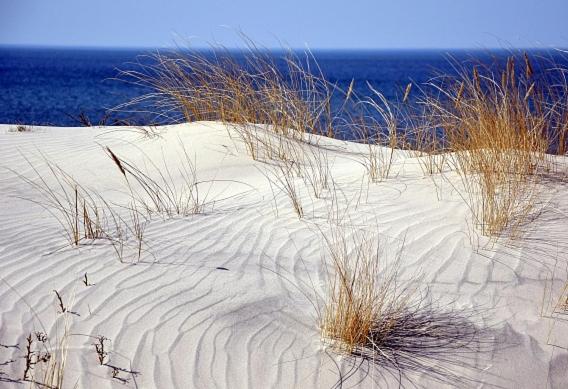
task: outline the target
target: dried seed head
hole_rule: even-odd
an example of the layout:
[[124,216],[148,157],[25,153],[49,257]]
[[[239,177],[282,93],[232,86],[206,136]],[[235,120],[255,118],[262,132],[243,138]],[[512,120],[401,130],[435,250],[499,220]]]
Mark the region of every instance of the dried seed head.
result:
[[508,58],[507,65],[507,72],[509,76],[511,85],[514,87],[515,85],[515,66],[514,57],[512,56]]
[[61,296],[57,290],[53,290],[56,296],[58,301],[59,307],[61,309],[61,313],[63,313],[67,312],[67,309],[64,304]]
[[526,77],[527,79],[531,78],[534,73],[534,71],[528,55],[525,51],[524,56],[525,63]]
[[458,93],[455,100],[455,105],[456,109],[459,105],[464,91],[464,89],[465,85],[463,81],[462,81],[459,88]]
[[403,103],[407,101],[408,98],[412,88],[412,83],[409,83],[407,86],[404,94]]
[[346,96],[345,101],[349,100],[350,97],[353,91],[354,85],[354,79],[352,79],[349,86]]
[[122,174],[126,177],[126,172],[124,168],[120,159],[113,153],[111,149],[107,146],[106,149],[107,152],[114,162],[118,167]]
[[479,92],[481,91],[480,80],[479,73],[476,66],[475,68],[474,66],[473,73],[473,77],[475,85],[476,90]]
[[530,86],[525,95],[524,100],[526,102],[532,93],[534,89],[535,83],[533,82]]

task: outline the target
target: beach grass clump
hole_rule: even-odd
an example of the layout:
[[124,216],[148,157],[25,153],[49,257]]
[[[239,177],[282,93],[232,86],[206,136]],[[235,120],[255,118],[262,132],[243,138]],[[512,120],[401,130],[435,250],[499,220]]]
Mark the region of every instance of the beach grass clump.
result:
[[320,320],[320,326],[324,342],[330,343],[334,349],[342,353],[351,354],[359,349],[380,347],[382,340],[388,337],[390,332],[397,324],[412,296],[409,288],[398,285],[396,266],[389,265],[383,260],[379,244],[370,234],[360,231],[356,231],[347,237],[343,228],[334,227],[323,236],[327,248],[329,265],[327,295]]
[[[451,163],[460,176],[462,185],[460,191],[470,208],[475,222],[485,235],[496,236],[508,229],[514,234],[529,216],[536,202],[537,174],[546,168],[546,153],[550,144],[548,133],[551,118],[545,95],[528,69],[519,73],[512,56],[507,62],[497,75],[484,68],[474,67],[472,72],[463,71],[458,77],[449,77],[431,83],[437,93],[436,97],[425,99],[424,103],[432,110],[433,127],[442,130]],[[527,58],[526,69],[531,66]]]
[[484,235],[497,236],[507,231],[515,236],[533,211],[537,200],[538,174],[548,167],[547,151],[565,153],[568,130],[567,84],[563,69],[556,72],[560,74],[554,81],[536,72],[527,54],[519,66],[512,55],[504,66],[483,64],[466,69],[465,65],[457,65],[458,75],[436,77],[418,90],[426,94],[414,104],[421,109],[405,114],[400,108],[407,105],[413,84],[407,84],[401,104],[391,102],[370,84],[371,97],[361,98],[354,90],[354,80],[345,92],[326,80],[311,53],[306,52],[305,59],[299,59],[299,54],[288,52],[280,57],[260,48],[245,37],[246,50],[239,55],[222,47],[212,47],[211,51],[185,50],[154,54],[150,60],[139,63],[138,70],[123,71],[120,78],[152,91],[116,109],[128,109],[140,103],[160,118],[179,122],[186,121],[213,120],[225,123],[231,136],[236,135],[254,160],[278,160],[298,171],[312,189],[315,197],[319,199],[328,186],[329,167],[321,167],[327,162],[314,153],[309,159],[300,148],[307,135],[316,134],[334,137],[346,130],[367,146],[360,160],[371,182],[379,182],[392,177],[397,148],[411,148],[425,174],[434,175],[453,167],[461,179],[461,184],[455,187],[471,210],[474,222]]
[[188,122],[210,120],[226,123],[239,137],[253,159],[261,158],[263,143],[259,141],[257,133],[258,125],[263,125],[272,132],[288,137],[298,138],[305,133],[329,135],[333,134],[330,117],[331,88],[320,73],[312,72],[311,65],[317,67],[314,60],[307,51],[305,60],[301,60],[291,50],[279,57],[268,51],[257,47],[253,42],[244,38],[247,49],[243,55],[238,55],[222,47],[213,46],[209,52],[194,50],[180,50],[168,53],[156,53],[147,61],[140,61],[138,70],[122,71],[120,79],[148,88],[151,92],[117,108],[121,111],[142,104],[148,109],[155,111],[158,117],[178,122],[184,121]]
[[413,374],[420,374],[424,377],[456,387],[469,387],[475,380],[479,354],[493,350],[494,338],[488,327],[480,321],[480,312],[472,309],[457,309],[451,303],[433,302],[427,291],[419,291],[420,276],[403,280],[400,273],[404,242],[400,243],[400,248],[390,262],[385,259],[389,256],[381,247],[377,234],[362,230],[351,230],[336,226],[323,233],[327,254],[326,260],[328,265],[327,292],[323,300],[323,309],[318,308],[319,322],[323,343],[332,351],[346,357],[355,359],[354,366],[375,365],[401,383],[414,383]]

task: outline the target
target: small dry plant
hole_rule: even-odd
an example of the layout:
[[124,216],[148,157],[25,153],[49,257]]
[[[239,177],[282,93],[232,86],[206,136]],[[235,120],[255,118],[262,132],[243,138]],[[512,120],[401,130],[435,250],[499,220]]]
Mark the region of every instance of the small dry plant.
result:
[[[122,368],[109,364],[110,354],[108,344],[110,340],[103,336],[94,336],[71,333],[71,317],[80,315],[72,310],[76,299],[74,290],[71,295],[66,296],[54,290],[56,314],[54,329],[49,336],[45,329],[45,325],[32,306],[28,306],[43,331],[31,331],[25,338],[25,346],[21,348],[17,345],[13,347],[23,352],[21,373],[13,378],[7,376],[7,382],[22,383],[28,383],[30,388],[38,389],[40,388],[63,389],[69,373],[67,363],[70,352],[75,349],[70,347],[71,337],[82,336],[91,337],[97,341],[93,344],[98,363],[108,368],[111,377],[123,383],[128,383],[130,379],[118,376],[121,372],[133,376],[139,374],[131,369]],[[16,290],[9,284],[3,280],[11,289]],[[16,362],[16,358],[9,363]],[[85,284],[91,285],[86,280]],[[63,304],[65,299],[67,305]]]
[[96,343],[93,344],[97,357],[97,359],[100,365],[104,365],[105,364],[107,359],[108,353],[105,342],[109,340],[105,337],[103,336],[99,336],[97,337],[96,338]]
[[[41,388],[62,389],[66,370],[66,363],[69,349],[70,327],[70,311],[63,307],[62,298],[60,294],[56,291],[57,301],[57,305],[59,309],[56,324],[56,330],[55,339],[51,339],[45,332],[38,331],[31,333],[26,337],[26,341],[22,381],[28,382],[35,388]],[[70,305],[75,299],[71,298]],[[63,329],[59,330],[62,325]]]
[[15,128],[13,127],[9,129],[9,132],[24,133],[32,132],[32,127],[27,125],[20,124],[15,127]]

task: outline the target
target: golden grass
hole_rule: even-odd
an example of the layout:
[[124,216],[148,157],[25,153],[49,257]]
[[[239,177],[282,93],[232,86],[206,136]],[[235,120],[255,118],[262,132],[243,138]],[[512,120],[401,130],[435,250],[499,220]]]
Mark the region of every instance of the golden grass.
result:
[[537,173],[546,168],[546,155],[550,142],[547,132],[551,127],[551,114],[544,96],[536,82],[525,76],[530,71],[518,74],[512,56],[504,68],[499,71],[499,79],[494,73],[475,67],[471,73],[464,71],[457,77],[447,77],[440,81],[431,84],[437,92],[437,96],[427,98],[422,102],[432,110],[433,128],[443,129],[449,161],[460,175],[462,185],[458,190],[470,208],[475,222],[484,235],[496,236],[507,230],[514,236],[535,207],[538,180]]
[[277,59],[269,52],[260,48],[243,36],[248,51],[242,59],[222,47],[212,47],[212,56],[196,50],[180,51],[166,55],[158,53],[151,57],[152,65],[140,63],[140,71],[123,71],[120,78],[129,82],[151,88],[152,92],[115,109],[121,110],[128,109],[141,103],[148,104],[156,110],[158,117],[167,117],[175,121],[184,121],[214,120],[226,123],[241,140],[253,159],[258,159],[264,152],[258,149],[265,145],[257,137],[257,125],[264,125],[272,132],[287,137],[295,138],[305,133],[332,135],[330,102],[331,98],[330,86],[321,75],[311,71],[311,66],[318,67],[310,53],[306,52],[306,60],[301,60],[290,50],[283,58]]
[[[246,55],[239,57],[222,47],[213,47],[209,54],[193,50],[153,55],[153,64],[140,64],[141,71],[123,71],[122,79],[151,88],[152,92],[117,109],[124,109],[140,103],[151,103],[159,117],[170,117],[177,121],[216,120],[227,124],[230,134],[236,134],[254,160],[279,160],[298,169],[312,165],[311,171],[298,172],[312,188],[315,197],[319,198],[329,185],[321,158],[307,159],[295,140],[305,141],[305,134],[317,134],[334,137],[346,129],[360,138],[368,150],[360,159],[371,182],[383,181],[391,176],[397,148],[410,147],[424,173],[431,176],[453,166],[460,175],[462,184],[457,189],[471,210],[474,222],[484,235],[497,236],[508,230],[516,234],[533,210],[536,199],[537,172],[547,167],[546,154],[553,144],[555,153],[565,153],[568,140],[568,84],[565,70],[551,65],[545,76],[536,77],[531,59],[526,54],[521,65],[515,65],[513,56],[501,69],[490,65],[461,70],[458,76],[442,76],[417,89],[425,95],[419,102],[420,110],[415,114],[403,113],[401,107],[407,104],[414,89],[412,82],[406,86],[400,106],[389,101],[369,84],[372,95],[366,98],[358,97],[353,80],[345,92],[326,80],[310,52],[305,53],[306,60],[291,52],[279,60],[242,35],[247,50]],[[340,107],[332,107],[332,99],[339,96],[344,99]]]
[[[415,383],[414,373],[454,387],[468,387],[473,383],[477,383],[479,355],[494,350],[494,336],[486,325],[480,322],[479,311],[455,308],[451,306],[433,302],[426,291],[418,291],[420,277],[411,277],[409,282],[401,279],[399,270],[401,265],[403,242],[395,256],[387,260],[389,254],[381,249],[377,232],[334,226],[328,231],[322,231],[327,253],[328,277],[327,292],[323,300],[323,305],[316,306],[323,343],[334,351],[352,360],[353,366],[360,366],[365,363],[376,365],[396,379],[401,386],[411,385]],[[392,244],[385,240],[381,243],[386,246]]]
[[397,264],[388,264],[383,260],[378,241],[368,233],[358,230],[347,236],[344,229],[339,227],[333,227],[323,235],[328,254],[327,261],[331,268],[328,275],[328,291],[320,321],[322,338],[340,352],[350,354],[357,349],[368,347],[375,348],[380,347],[381,339],[389,336],[389,330],[397,324],[397,318],[404,312],[412,295],[409,289],[398,284]]

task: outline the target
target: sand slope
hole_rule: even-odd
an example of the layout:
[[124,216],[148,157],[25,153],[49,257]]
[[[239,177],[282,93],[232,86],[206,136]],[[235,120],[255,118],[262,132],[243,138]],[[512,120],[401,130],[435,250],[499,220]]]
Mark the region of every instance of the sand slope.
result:
[[[350,358],[339,358],[321,345],[314,306],[314,293],[325,294],[324,251],[319,229],[326,225],[332,207],[327,199],[314,199],[305,188],[300,193],[306,217],[299,221],[285,196],[268,183],[261,162],[252,161],[239,142],[229,137],[225,127],[215,122],[162,127],[160,137],[150,139],[131,129],[34,127],[32,132],[16,133],[8,125],[0,126],[0,373],[0,387],[23,387],[11,381],[22,377],[24,340],[29,332],[44,329],[53,339],[61,328],[61,314],[57,312],[55,289],[72,305],[70,347],[65,387],[96,388],[265,388],[398,387],[398,377],[393,371],[364,363],[357,369]],[[351,225],[380,232],[387,251],[396,251],[403,246],[400,279],[422,276],[419,287],[432,299],[455,310],[476,311],[473,321],[487,328],[483,353],[465,356],[469,367],[452,366],[447,383],[435,381],[427,371],[405,372],[417,387],[568,388],[568,352],[547,342],[567,347],[568,330],[561,323],[542,316],[551,299],[544,286],[553,284],[554,297],[565,279],[568,254],[568,201],[563,183],[551,180],[542,195],[543,211],[522,240],[488,246],[483,236],[472,246],[467,206],[444,179],[424,177],[414,157],[397,152],[393,177],[379,184],[368,184],[357,156],[361,146],[320,138],[321,145],[326,147],[334,178],[341,193],[339,208],[346,210]],[[119,204],[128,195],[123,178],[103,149],[106,145],[119,155],[133,161],[164,160],[173,167],[178,162],[180,140],[195,159],[199,180],[215,180],[203,186],[209,201],[203,214],[167,218],[153,217],[146,228],[145,247],[140,262],[132,249],[120,263],[111,245],[99,242],[72,248],[67,243],[56,220],[36,202],[42,198],[13,172],[34,178],[27,157],[47,180],[49,176],[42,154],[81,182]],[[109,337],[109,364],[122,369],[114,379],[110,367],[98,365],[93,336]],[[471,381],[458,383],[451,375],[471,377]],[[92,287],[80,282],[86,272]],[[443,357],[456,360],[460,351]]]

